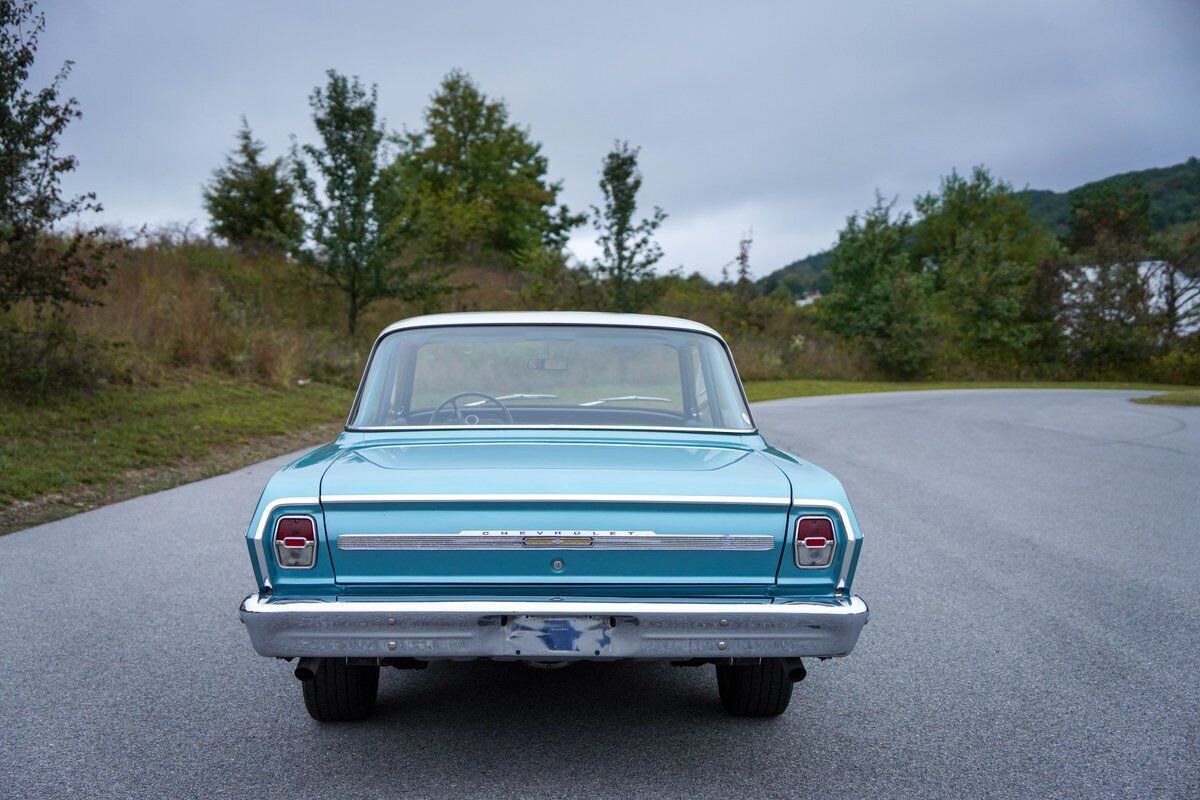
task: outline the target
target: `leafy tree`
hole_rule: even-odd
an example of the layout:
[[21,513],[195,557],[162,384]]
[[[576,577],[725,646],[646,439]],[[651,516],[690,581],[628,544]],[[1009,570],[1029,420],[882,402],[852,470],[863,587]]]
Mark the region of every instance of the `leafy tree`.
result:
[[1159,260],[1155,262],[1153,279],[1161,308],[1160,313],[1163,339],[1168,344],[1176,343],[1183,331],[1194,329],[1200,321],[1200,223],[1178,226],[1154,237],[1151,247]]
[[1057,248],[1053,234],[1031,217],[1027,200],[1015,193],[1010,185],[994,178],[985,167],[975,167],[968,179],[954,171],[942,179],[939,191],[916,198],[915,205],[918,219],[913,228],[912,255],[933,278],[934,308],[947,340],[961,359],[1002,372],[1010,372],[1021,365],[1040,333],[1033,307],[1045,299],[1034,297],[1038,265],[1056,256]]
[[652,236],[668,215],[656,206],[650,216],[638,222],[633,222],[637,207],[636,197],[643,180],[638,164],[639,148],[631,148],[627,142],[617,141],[604,160],[599,184],[604,198],[602,208],[591,207],[602,257],[594,260],[592,270],[603,285],[602,305],[613,310],[625,312],[639,311],[653,301],[659,291],[652,266],[662,258],[662,250]]
[[883,371],[899,377],[917,377],[925,372],[932,358],[933,319],[930,304],[931,279],[912,258],[908,248],[912,223],[909,214],[892,215],[893,205],[877,195],[875,205],[860,215],[852,215],[839,235],[830,269],[834,281],[830,293],[822,297],[817,305],[820,322],[834,335],[861,345]]
[[564,253],[539,245],[522,250],[515,254],[514,261],[523,278],[518,294],[523,304],[530,308],[545,310],[575,310],[593,305],[589,292],[594,288],[584,270],[570,266]]
[[309,98],[321,143],[292,148],[293,177],[301,195],[305,237],[293,250],[300,262],[312,267],[347,295],[347,328],[353,336],[361,310],[376,299],[392,297],[411,302],[426,302],[447,290],[444,271],[422,269],[421,261],[406,257],[406,238],[394,223],[400,204],[395,180],[382,172],[390,157],[385,147],[388,135],[383,121],[376,118],[377,90],[373,85],[369,91],[356,78],[350,79],[330,69],[325,87],[317,87]]
[[1072,281],[1068,296],[1067,326],[1074,359],[1086,373],[1099,377],[1120,376],[1140,367],[1150,355],[1155,344],[1155,322],[1148,276],[1141,265],[1147,260],[1148,238],[1151,229],[1148,197],[1137,187],[1101,186],[1093,190],[1074,193],[1069,241],[1074,249]]
[[265,148],[262,142],[255,139],[244,115],[241,129],[237,132],[238,147],[226,157],[224,165],[214,170],[212,180],[203,188],[203,202],[212,220],[211,231],[241,249],[252,252],[271,247],[292,248],[300,238],[303,222],[295,204],[296,188],[282,157],[267,162],[262,159]]
[[71,121],[82,115],[74,98],[61,99],[60,92],[72,65],[68,60],[46,86],[35,90],[27,86],[45,21],[32,2],[0,0],[0,309],[6,310],[23,301],[30,301],[39,311],[47,305],[92,304],[87,291],[106,283],[111,267],[109,257],[119,241],[108,236],[104,227],[81,228],[60,237],[55,228],[69,218],[84,213],[102,210],[93,193],[74,196],[64,195],[61,186],[62,176],[76,170],[76,157],[58,153],[58,139]]
[[557,202],[562,183],[547,179],[548,161],[527,130],[511,122],[505,101],[487,97],[467,73],[455,69],[446,75],[425,112],[425,128],[399,138],[400,151],[387,173],[396,186],[397,198],[402,210],[396,221],[410,239],[418,240],[431,259],[438,264],[456,263],[492,253],[513,264],[516,254],[541,245],[557,252],[565,243],[570,230],[585,220]]
[[1072,207],[1066,243],[1073,252],[1080,252],[1096,246],[1101,239],[1124,242],[1132,246],[1144,249],[1151,231],[1150,199],[1140,182],[1113,183],[1113,181],[1085,186],[1068,194]]

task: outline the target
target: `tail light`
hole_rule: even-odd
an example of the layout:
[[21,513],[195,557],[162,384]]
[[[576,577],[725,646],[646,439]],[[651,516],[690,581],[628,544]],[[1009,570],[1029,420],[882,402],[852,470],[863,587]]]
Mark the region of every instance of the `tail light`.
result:
[[315,563],[316,548],[315,523],[311,516],[284,516],[277,521],[274,538],[274,544],[278,563],[281,568],[312,568]]
[[796,524],[795,547],[795,562],[798,567],[825,567],[831,563],[836,544],[834,523],[830,518],[822,516],[807,516],[799,518]]

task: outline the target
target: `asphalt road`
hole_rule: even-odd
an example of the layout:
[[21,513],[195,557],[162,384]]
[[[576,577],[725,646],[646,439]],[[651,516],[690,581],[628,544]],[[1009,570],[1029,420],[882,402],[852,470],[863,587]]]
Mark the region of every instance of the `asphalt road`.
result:
[[759,404],[755,413],[769,440],[834,471],[847,485],[867,539],[855,589],[870,601],[873,617],[851,658],[812,664],[787,713],[777,720],[733,720],[720,713],[712,671],[658,665],[580,665],[549,673],[498,663],[439,665],[422,672],[384,671],[378,714],[366,723],[325,727],[308,719],[288,666],[254,655],[234,610],[253,586],[241,534],[265,479],[283,459],[0,538],[0,797],[497,797],[1031,797],[1200,798],[1200,409],[1131,405],[1125,392],[959,391],[803,399]]

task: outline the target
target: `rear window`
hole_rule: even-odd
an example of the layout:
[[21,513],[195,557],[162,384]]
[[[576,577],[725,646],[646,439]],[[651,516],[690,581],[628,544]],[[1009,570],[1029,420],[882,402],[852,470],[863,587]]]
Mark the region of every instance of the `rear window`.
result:
[[481,325],[399,330],[383,338],[372,356],[351,423],[354,428],[433,427],[635,427],[752,430],[752,423],[725,346],[712,336],[686,331],[609,326]]

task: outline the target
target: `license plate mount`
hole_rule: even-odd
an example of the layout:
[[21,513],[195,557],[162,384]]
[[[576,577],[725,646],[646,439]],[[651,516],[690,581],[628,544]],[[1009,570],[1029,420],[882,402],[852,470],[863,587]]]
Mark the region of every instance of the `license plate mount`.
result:
[[511,618],[505,629],[505,640],[512,655],[523,657],[546,658],[579,657],[602,657],[612,654],[612,644],[608,618],[583,616],[563,617],[519,615]]

